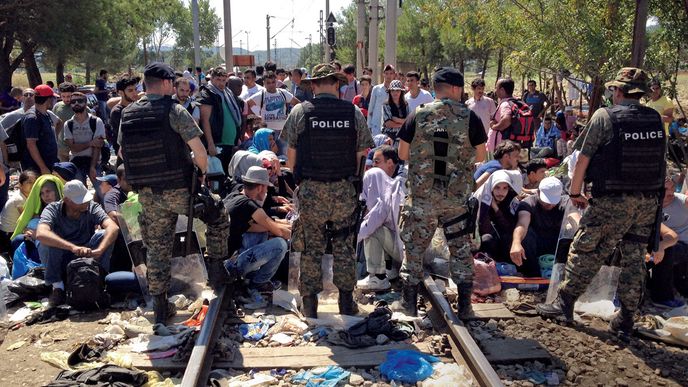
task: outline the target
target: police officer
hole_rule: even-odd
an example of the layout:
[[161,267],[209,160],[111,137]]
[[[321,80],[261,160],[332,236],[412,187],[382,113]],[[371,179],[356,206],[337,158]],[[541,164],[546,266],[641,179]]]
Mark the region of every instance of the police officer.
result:
[[551,304],[538,304],[537,309],[541,316],[560,319],[570,324],[573,320],[574,302],[584,291],[592,278],[617,247],[621,253],[620,265],[621,269],[618,293],[621,305],[620,313],[611,321],[610,331],[627,340],[633,326],[633,317],[639,303],[644,279],[644,259],[649,239],[661,205],[660,193],[664,186],[666,141],[661,119],[657,112],[640,104],[639,99],[648,92],[646,72],[637,68],[623,68],[618,73],[615,79],[605,85],[612,93],[614,107],[596,110],[574,147],[581,151],[574,171],[570,191],[570,200],[580,207],[587,207],[588,199],[582,190],[584,181],[592,183],[592,195],[594,199],[580,221],[580,227],[575,236],[568,255],[565,278],[560,285],[557,300]]
[[354,214],[357,202],[357,196],[352,179],[357,173],[361,158],[365,156],[367,148],[375,146],[364,116],[352,103],[338,99],[339,84],[347,79],[330,64],[321,64],[314,67],[312,78],[301,82],[311,82],[315,96],[311,102],[304,102],[295,106],[289,115],[282,132],[282,139],[288,142],[288,166],[292,168],[299,183],[296,195],[299,204],[300,214],[294,226],[292,243],[295,251],[301,251],[300,274],[301,278],[299,290],[303,298],[303,314],[308,317],[317,317],[317,295],[322,289],[321,258],[330,244],[334,258],[333,268],[335,284],[339,290],[339,310],[341,314],[352,315],[359,311],[353,299],[353,291],[356,283],[353,241],[356,235]]
[[[152,63],[145,67],[144,78],[147,94],[123,109],[121,124],[121,146],[128,182],[139,195],[142,211],[139,217],[143,240],[148,252],[147,275],[150,293],[154,296],[155,323],[165,323],[168,316],[167,295],[170,279],[170,260],[172,253],[177,215],[188,213],[191,181],[195,164],[203,174],[207,169],[207,153],[200,139],[203,133],[183,105],[174,103],[171,97],[175,75],[171,67],[163,63]],[[229,226],[226,211],[208,226],[207,236],[209,261],[208,271],[211,276],[211,283],[216,285],[221,279],[218,274],[226,273],[221,260],[227,258]],[[194,154],[193,161],[190,155],[191,150]]]
[[457,69],[446,67],[437,70],[433,77],[436,100],[428,104],[419,106],[407,119],[400,130],[399,157],[409,163],[408,181],[410,185],[408,197],[401,216],[401,236],[406,248],[406,254],[403,260],[400,275],[404,283],[402,304],[408,314],[416,315],[417,287],[423,276],[422,255],[429,244],[438,226],[443,228],[451,254],[450,261],[451,275],[459,290],[458,307],[460,318],[472,315],[471,300],[473,273],[471,247],[471,237],[475,224],[475,205],[469,204],[473,183],[471,176],[475,161],[484,161],[486,152],[485,148],[486,136],[482,122],[478,116],[460,101],[463,93],[464,77]]

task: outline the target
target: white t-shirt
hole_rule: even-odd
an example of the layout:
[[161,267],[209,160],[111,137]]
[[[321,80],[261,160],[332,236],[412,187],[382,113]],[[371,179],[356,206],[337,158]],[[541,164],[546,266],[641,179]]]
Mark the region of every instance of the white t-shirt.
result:
[[408,111],[411,112],[415,111],[416,108],[422,104],[426,104],[431,102],[435,100],[430,93],[426,90],[420,89],[419,94],[415,98],[411,97],[411,93],[407,92],[405,95],[405,99],[408,104]]
[[20,213],[19,209],[24,207],[26,197],[20,192],[18,191],[11,194],[0,214],[0,230],[10,233],[14,232]]
[[293,98],[293,95],[288,91],[281,89],[277,89],[275,93],[270,93],[264,90],[254,95],[250,98],[255,104],[252,108],[253,113],[262,117],[266,127],[273,130],[278,131],[282,130],[286,121],[287,115],[287,104],[289,104]]
[[[64,124],[64,135],[65,141],[72,139],[75,144],[82,144],[90,142],[95,138],[106,138],[104,123],[100,118],[96,117],[96,128],[95,132],[92,131],[89,122],[92,116],[89,114],[87,119],[81,123],[76,121],[74,117]],[[88,148],[76,153],[70,152],[70,160],[80,156],[86,156],[90,157],[92,154],[92,148]],[[73,122],[73,127],[70,131],[69,125],[69,121]]]
[[265,89],[261,86],[259,84],[255,84],[254,87],[250,88],[244,85],[242,88],[242,92],[239,97],[245,101],[247,101],[250,99],[257,93]]

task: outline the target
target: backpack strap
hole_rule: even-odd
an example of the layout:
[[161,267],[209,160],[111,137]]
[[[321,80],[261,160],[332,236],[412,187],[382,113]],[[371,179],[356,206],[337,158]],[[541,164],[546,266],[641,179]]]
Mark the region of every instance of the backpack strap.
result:
[[263,106],[264,102],[265,92],[264,90],[261,90],[261,96],[260,105],[260,109],[258,110],[262,111]]
[[89,118],[89,125],[93,135],[95,135],[95,133],[97,129],[97,121],[96,117],[91,115]]

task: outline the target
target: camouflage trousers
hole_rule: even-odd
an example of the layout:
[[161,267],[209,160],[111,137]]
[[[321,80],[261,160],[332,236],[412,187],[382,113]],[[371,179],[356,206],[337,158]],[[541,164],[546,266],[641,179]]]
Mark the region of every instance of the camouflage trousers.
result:
[[[333,230],[341,230],[347,228],[352,224],[356,203],[356,193],[352,184],[346,181],[328,183],[305,180],[301,183],[297,193],[300,215],[295,223],[292,237],[293,249],[301,252],[300,267],[300,278],[299,291],[302,296],[314,295],[322,291],[322,277],[321,262],[327,246],[325,223],[331,221]],[[343,291],[353,291],[356,282],[355,267],[355,252],[353,246],[353,242],[356,235],[355,231],[345,236],[336,236],[332,241],[333,269],[333,281],[336,287]]]
[[[451,220],[466,213],[466,208],[460,204],[448,202],[446,198],[434,200],[426,198],[413,198],[411,202],[407,201],[401,215],[401,238],[405,246],[405,256],[403,260],[400,275],[404,283],[415,286],[423,279],[423,253],[430,244],[436,229]],[[472,233],[447,240],[450,253],[450,272],[452,279],[457,285],[473,283],[473,261],[471,253],[472,242],[471,237]],[[464,222],[460,222],[445,229],[445,233],[452,233],[460,230]]]
[[[149,292],[153,295],[163,294],[168,290],[171,276],[170,260],[172,256],[176,225],[178,215],[184,215],[188,214],[189,194],[188,189],[172,189],[154,193],[150,188],[144,188],[139,191],[139,200],[142,206],[142,211],[139,215],[139,220],[143,241],[147,249],[147,276],[149,288]],[[211,259],[227,259],[228,253],[229,221],[226,214],[222,221],[212,225],[208,225],[206,233],[207,245],[207,253]]]
[[584,292],[587,286],[613,252],[615,248],[619,248],[621,272],[617,292],[620,301],[631,313],[637,310],[644,289],[646,243],[633,242],[621,239],[627,234],[645,237],[650,235],[655,218],[658,201],[655,195],[624,194],[617,197],[606,197],[596,198],[581,219],[579,228],[574,237],[568,256],[564,281],[560,284],[559,291],[577,298]]

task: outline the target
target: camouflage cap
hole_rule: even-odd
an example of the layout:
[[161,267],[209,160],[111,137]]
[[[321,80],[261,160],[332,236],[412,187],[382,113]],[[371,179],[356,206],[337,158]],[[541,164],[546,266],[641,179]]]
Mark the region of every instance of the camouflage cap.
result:
[[626,93],[648,93],[648,80],[647,73],[642,69],[631,67],[623,67],[617,74],[616,78],[612,81],[606,83],[605,88],[617,87]]
[[343,73],[337,72],[336,68],[329,64],[323,63],[315,66],[312,71],[310,77],[302,80],[302,82],[309,82],[314,80],[323,79],[328,77],[332,77],[342,82],[348,82],[347,78]]

